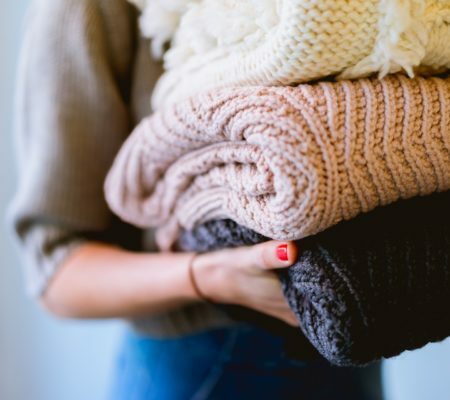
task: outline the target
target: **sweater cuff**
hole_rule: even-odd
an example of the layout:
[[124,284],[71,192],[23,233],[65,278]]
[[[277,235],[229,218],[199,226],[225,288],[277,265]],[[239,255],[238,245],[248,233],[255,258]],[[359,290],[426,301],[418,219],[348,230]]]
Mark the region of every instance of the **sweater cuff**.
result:
[[50,283],[68,256],[76,249],[88,240],[76,235],[73,231],[61,227],[42,224],[36,224],[30,226],[22,232],[18,238],[24,266],[26,289],[27,293],[32,297],[38,298],[43,296]]

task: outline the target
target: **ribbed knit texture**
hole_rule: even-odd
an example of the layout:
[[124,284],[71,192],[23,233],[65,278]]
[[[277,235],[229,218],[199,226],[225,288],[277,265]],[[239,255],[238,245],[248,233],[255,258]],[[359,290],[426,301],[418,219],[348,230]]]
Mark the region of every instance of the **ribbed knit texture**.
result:
[[450,189],[450,80],[437,78],[407,78],[399,74],[386,78],[301,85],[295,88],[257,87],[226,89],[203,94],[157,113],[141,122],[121,149],[108,176],[105,186],[107,201],[112,210],[124,220],[140,227],[160,226],[158,240],[161,247],[168,248],[176,238],[181,227],[192,229],[195,225],[212,219],[229,218],[265,236],[281,240],[295,240],[315,234],[359,214],[398,200]]
[[[285,295],[297,317],[304,334],[321,354],[332,363],[340,366],[365,364],[378,359],[397,355],[405,350],[419,348],[430,342],[443,340],[450,335],[450,318],[448,312],[450,277],[450,214],[447,209],[450,202],[450,192],[402,201],[342,223],[316,236],[298,242],[299,258],[296,264],[288,270],[279,273]],[[210,222],[182,235],[178,245],[183,250],[204,252],[220,248],[254,244],[267,239],[229,220]],[[250,319],[255,317],[242,309],[245,318]],[[300,332],[296,349],[303,346]],[[237,310],[230,309],[231,314],[235,314]]]
[[450,67],[450,51],[447,44],[450,39],[450,3],[446,0],[317,0],[182,0],[172,1],[150,0],[131,0],[142,8],[141,26],[143,34],[153,39],[153,53],[161,54],[164,42],[170,41],[170,47],[164,56],[166,72],[162,77],[153,95],[153,107],[156,108],[182,100],[202,90],[234,86],[263,85],[289,85],[323,78],[330,75],[339,75],[346,78],[358,78],[373,73],[395,73],[405,69],[411,76],[416,71],[445,69]]

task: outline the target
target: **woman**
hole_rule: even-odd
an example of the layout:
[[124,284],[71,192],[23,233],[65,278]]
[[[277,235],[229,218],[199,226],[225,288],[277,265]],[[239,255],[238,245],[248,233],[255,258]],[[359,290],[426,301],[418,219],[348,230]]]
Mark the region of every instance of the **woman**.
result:
[[120,145],[138,122],[150,112],[148,101],[153,86],[160,72],[160,66],[149,59],[148,43],[139,37],[136,11],[124,0],[56,0],[51,2],[35,1],[28,15],[21,63],[17,105],[20,184],[11,206],[9,215],[24,251],[29,290],[50,313],[67,318],[124,318],[132,321],[132,328],[124,341],[111,396],[115,399],[207,399],[248,398],[367,399],[378,398],[365,385],[364,374],[369,371],[331,368],[322,361],[303,362],[291,359],[284,353],[284,339],[252,325],[235,322],[217,307],[208,302],[240,305],[263,313],[292,325],[298,324],[284,299],[273,269],[290,267],[295,261],[298,250],[294,244],[270,242],[247,248],[242,248],[195,256],[191,254],[155,253],[151,232],[140,232],[115,219],[107,208],[102,191],[104,178]]

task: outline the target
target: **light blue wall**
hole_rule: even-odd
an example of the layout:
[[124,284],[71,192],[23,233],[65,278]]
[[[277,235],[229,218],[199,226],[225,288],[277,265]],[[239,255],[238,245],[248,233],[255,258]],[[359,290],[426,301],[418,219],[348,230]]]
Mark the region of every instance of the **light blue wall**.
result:
[[431,344],[420,350],[412,352],[406,352],[400,356],[385,363],[383,373],[386,396],[387,400],[450,400],[450,338],[440,344]]
[[[24,295],[17,254],[6,231],[2,216],[0,230],[0,400],[104,400],[107,383],[121,327],[118,323],[99,323],[61,322],[52,319],[46,315]],[[11,132],[12,95],[16,60],[20,39],[21,21],[27,2],[26,0],[0,0],[1,9],[0,16],[0,214],[2,214],[15,186],[15,177],[12,153]]]
[[[103,400],[122,325],[113,322],[103,323],[60,322],[52,319],[39,310],[23,293],[19,262],[3,223],[0,228],[0,400]],[[423,350],[406,354],[385,364],[384,372],[387,400],[450,400],[450,340],[442,344],[429,346]],[[12,154],[11,133],[12,95],[17,52],[20,40],[20,23],[27,0],[1,0],[2,10],[0,14],[0,212],[3,211],[15,185]]]

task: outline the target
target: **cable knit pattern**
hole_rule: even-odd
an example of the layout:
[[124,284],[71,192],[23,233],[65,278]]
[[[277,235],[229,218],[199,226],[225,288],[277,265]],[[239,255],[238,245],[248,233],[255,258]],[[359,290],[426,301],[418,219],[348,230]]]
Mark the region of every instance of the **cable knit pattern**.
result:
[[[406,350],[419,348],[430,342],[441,341],[450,335],[450,319],[447,311],[449,298],[450,274],[450,215],[448,211],[450,192],[398,202],[359,216],[352,220],[344,222],[316,236],[298,242],[300,258],[292,267],[279,273],[285,295],[298,319],[303,333],[323,356],[332,363],[341,366],[365,364],[384,357],[392,357]],[[214,249],[259,243],[266,238],[229,220],[210,222],[183,233],[177,246],[182,250],[206,252]],[[291,346],[300,350],[304,345],[300,333]],[[256,317],[244,309],[240,311],[242,317],[252,322]],[[230,309],[233,317],[238,310]],[[258,322],[264,317],[258,316]]]
[[141,227],[160,226],[158,238],[160,246],[167,249],[176,238],[181,227],[189,229],[207,220],[229,218],[268,237],[281,240],[295,240],[315,234],[359,214],[398,200],[450,189],[450,80],[437,78],[407,78],[397,74],[381,80],[371,79],[333,83],[304,84],[294,88],[260,87],[226,89],[207,93],[165,109],[144,120],[131,135],[119,153],[105,183],[106,198],[112,210],[126,221]]
[[263,85],[289,85],[323,78],[330,75],[339,75],[345,78],[359,78],[372,73],[388,74],[405,70],[411,77],[415,71],[448,69],[450,65],[450,50],[447,44],[450,39],[450,4],[448,0],[360,0],[356,1],[340,0],[241,0],[130,0],[142,10],[141,25],[143,34],[152,39],[154,55],[162,56],[164,44],[170,41],[170,47],[164,56],[166,70],[153,95],[153,109],[179,101],[202,90],[234,86]]

